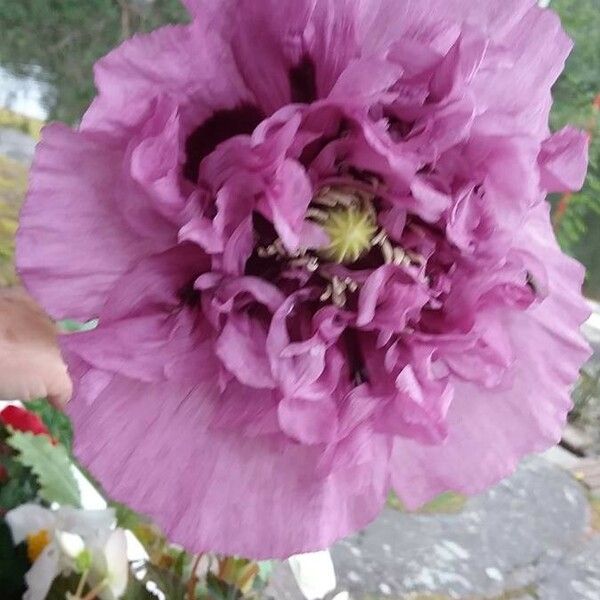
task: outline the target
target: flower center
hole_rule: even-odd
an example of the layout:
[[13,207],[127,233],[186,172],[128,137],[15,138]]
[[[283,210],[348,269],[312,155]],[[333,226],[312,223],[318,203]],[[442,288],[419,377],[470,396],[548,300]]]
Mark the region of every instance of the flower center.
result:
[[46,529],[42,529],[35,533],[27,535],[27,554],[31,563],[35,562],[39,556],[50,542],[50,534]]
[[[265,225],[259,216],[255,216],[254,226],[257,245],[245,268],[246,274],[253,275],[277,282],[282,273],[288,274],[283,280],[287,287],[294,278],[289,276],[291,270],[304,271],[303,277],[309,277],[312,286],[322,286],[321,302],[329,302],[340,307],[346,306],[347,300],[359,290],[360,283],[353,278],[352,270],[371,270],[386,264],[409,266],[413,263],[422,264],[423,258],[406,250],[390,239],[383,228],[378,224],[375,194],[356,187],[345,185],[324,186],[314,197],[307,212],[307,218],[321,227],[328,237],[327,245],[318,249],[302,248],[290,253],[274,232],[269,229],[269,224]],[[328,262],[346,266],[342,273],[328,267]]]
[[330,240],[328,247],[322,253],[323,257],[337,263],[354,263],[372,248],[378,229],[375,212],[372,203],[372,199],[366,194],[344,188],[324,188],[314,200],[310,215],[315,221],[319,222],[328,235]]

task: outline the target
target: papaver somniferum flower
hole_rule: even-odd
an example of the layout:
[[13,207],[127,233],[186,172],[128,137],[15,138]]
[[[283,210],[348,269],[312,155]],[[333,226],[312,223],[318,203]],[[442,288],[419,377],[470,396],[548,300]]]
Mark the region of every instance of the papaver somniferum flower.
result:
[[18,267],[29,289],[55,318],[100,319],[96,330],[64,337],[62,346],[77,388],[70,410],[76,426],[78,455],[114,497],[155,518],[173,540],[191,548],[257,557],[278,556],[322,548],[373,520],[393,488],[408,507],[416,507],[446,490],[475,494],[510,473],[523,455],[555,444],[570,406],[569,389],[589,351],[578,330],[589,312],[580,293],[582,268],[559,251],[551,227],[545,193],[580,188],[585,174],[586,135],[569,127],[551,136],[548,126],[552,87],[572,46],[555,14],[528,0],[205,0],[187,0],[193,22],[133,38],[96,64],[98,94],[76,132],[63,125],[47,126],[38,150],[18,241]]

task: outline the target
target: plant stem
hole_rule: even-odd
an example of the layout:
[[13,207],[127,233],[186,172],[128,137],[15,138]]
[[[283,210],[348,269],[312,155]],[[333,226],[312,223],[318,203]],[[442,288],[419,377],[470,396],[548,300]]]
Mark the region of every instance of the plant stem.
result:
[[198,580],[196,573],[200,561],[203,555],[204,554],[200,553],[195,557],[192,567],[191,574],[186,586],[187,588],[187,592],[188,600],[195,600],[195,591]]
[[99,592],[107,585],[108,581],[105,579],[102,581],[96,586],[85,596],[80,600],[94,600]]
[[235,600],[235,598],[237,590],[236,586],[232,584],[228,584],[229,589],[228,590],[227,595],[227,599],[225,600]]
[[81,598],[87,579],[89,573],[89,569],[86,569],[82,574],[76,591],[75,596],[77,599]]

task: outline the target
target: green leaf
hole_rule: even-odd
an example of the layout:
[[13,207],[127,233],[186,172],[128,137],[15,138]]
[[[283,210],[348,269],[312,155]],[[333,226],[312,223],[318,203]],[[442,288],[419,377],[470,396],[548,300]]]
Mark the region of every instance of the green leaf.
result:
[[24,576],[29,567],[25,545],[21,544],[17,546],[14,545],[9,527],[4,520],[0,520],[0,589],[2,592],[2,600],[21,600],[25,589]]
[[242,596],[241,592],[234,587],[221,580],[215,575],[213,573],[209,572],[206,579],[206,583],[210,598],[214,598],[216,600],[240,600]]
[[52,436],[62,444],[71,452],[73,435],[71,423],[66,414],[56,408],[48,401],[44,399],[39,399],[25,403],[25,407],[29,410],[38,414],[48,428]]
[[93,330],[97,326],[98,322],[97,320],[93,320],[86,322],[80,322],[68,319],[58,322],[59,329],[68,333],[72,333],[88,331]]
[[176,551],[176,557],[175,562],[172,568],[173,572],[180,578],[182,578],[186,564],[190,561],[190,557],[185,550]]
[[65,448],[59,445],[54,446],[47,436],[28,433],[15,432],[7,441],[9,445],[20,453],[18,460],[25,466],[29,467],[37,477],[40,487],[40,496],[49,503],[54,502],[64,505],[81,506],[80,491],[72,470],[72,464]]
[[137,513],[125,505],[117,502],[112,501],[108,503],[115,511],[116,520],[119,527],[133,531],[140,525],[150,523],[150,520],[146,517]]
[[75,569],[78,574],[82,574],[86,571],[90,569],[92,565],[92,555],[88,549],[84,549],[75,559]]
[[3,483],[0,483],[0,510],[5,512],[25,503],[34,501],[38,499],[39,484],[38,486],[37,479],[30,469],[24,466],[17,460],[10,449],[6,448],[12,454],[5,455],[1,455],[2,449],[0,449],[0,464],[6,471],[6,478]]
[[[413,514],[454,514],[462,511],[466,503],[466,498],[460,495],[449,492],[440,495],[428,503],[423,506]],[[393,492],[389,495],[387,503],[388,507],[392,508],[401,512],[409,512],[396,494]]]
[[259,571],[255,584],[255,587],[262,587],[267,585],[271,576],[273,569],[273,562],[269,560],[258,561]]
[[13,478],[0,486],[0,509],[3,511],[9,511],[23,504],[36,500],[38,496],[37,491],[37,487],[28,482],[24,483]]

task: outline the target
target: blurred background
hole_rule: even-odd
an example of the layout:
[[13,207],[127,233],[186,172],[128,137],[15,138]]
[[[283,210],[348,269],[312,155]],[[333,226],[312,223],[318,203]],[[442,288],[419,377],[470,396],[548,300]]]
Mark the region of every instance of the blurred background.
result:
[[[563,248],[587,266],[585,292],[595,313],[584,329],[597,353],[583,369],[580,382],[574,393],[575,406],[562,445],[527,462],[517,475],[482,497],[467,501],[452,495],[441,498],[417,515],[407,515],[393,497],[381,519],[365,532],[336,546],[332,552],[337,574],[336,594],[349,592],[352,598],[408,598],[426,600],[494,598],[498,600],[555,600],[600,599],[600,419],[600,306],[600,216],[600,0],[548,0],[542,2],[560,13],[565,27],[576,43],[575,49],[554,91],[553,131],[570,122],[588,131],[591,142],[589,177],[581,193],[550,197],[557,237]],[[14,243],[18,214],[27,186],[27,175],[40,130],[46,121],[57,119],[76,126],[94,94],[92,68],[95,61],[124,39],[164,24],[185,21],[186,15],[178,0],[0,0],[0,289],[19,285],[13,264]],[[268,593],[275,598],[321,597],[321,591],[301,593],[287,566],[274,569]],[[308,582],[320,577],[310,570]]]

